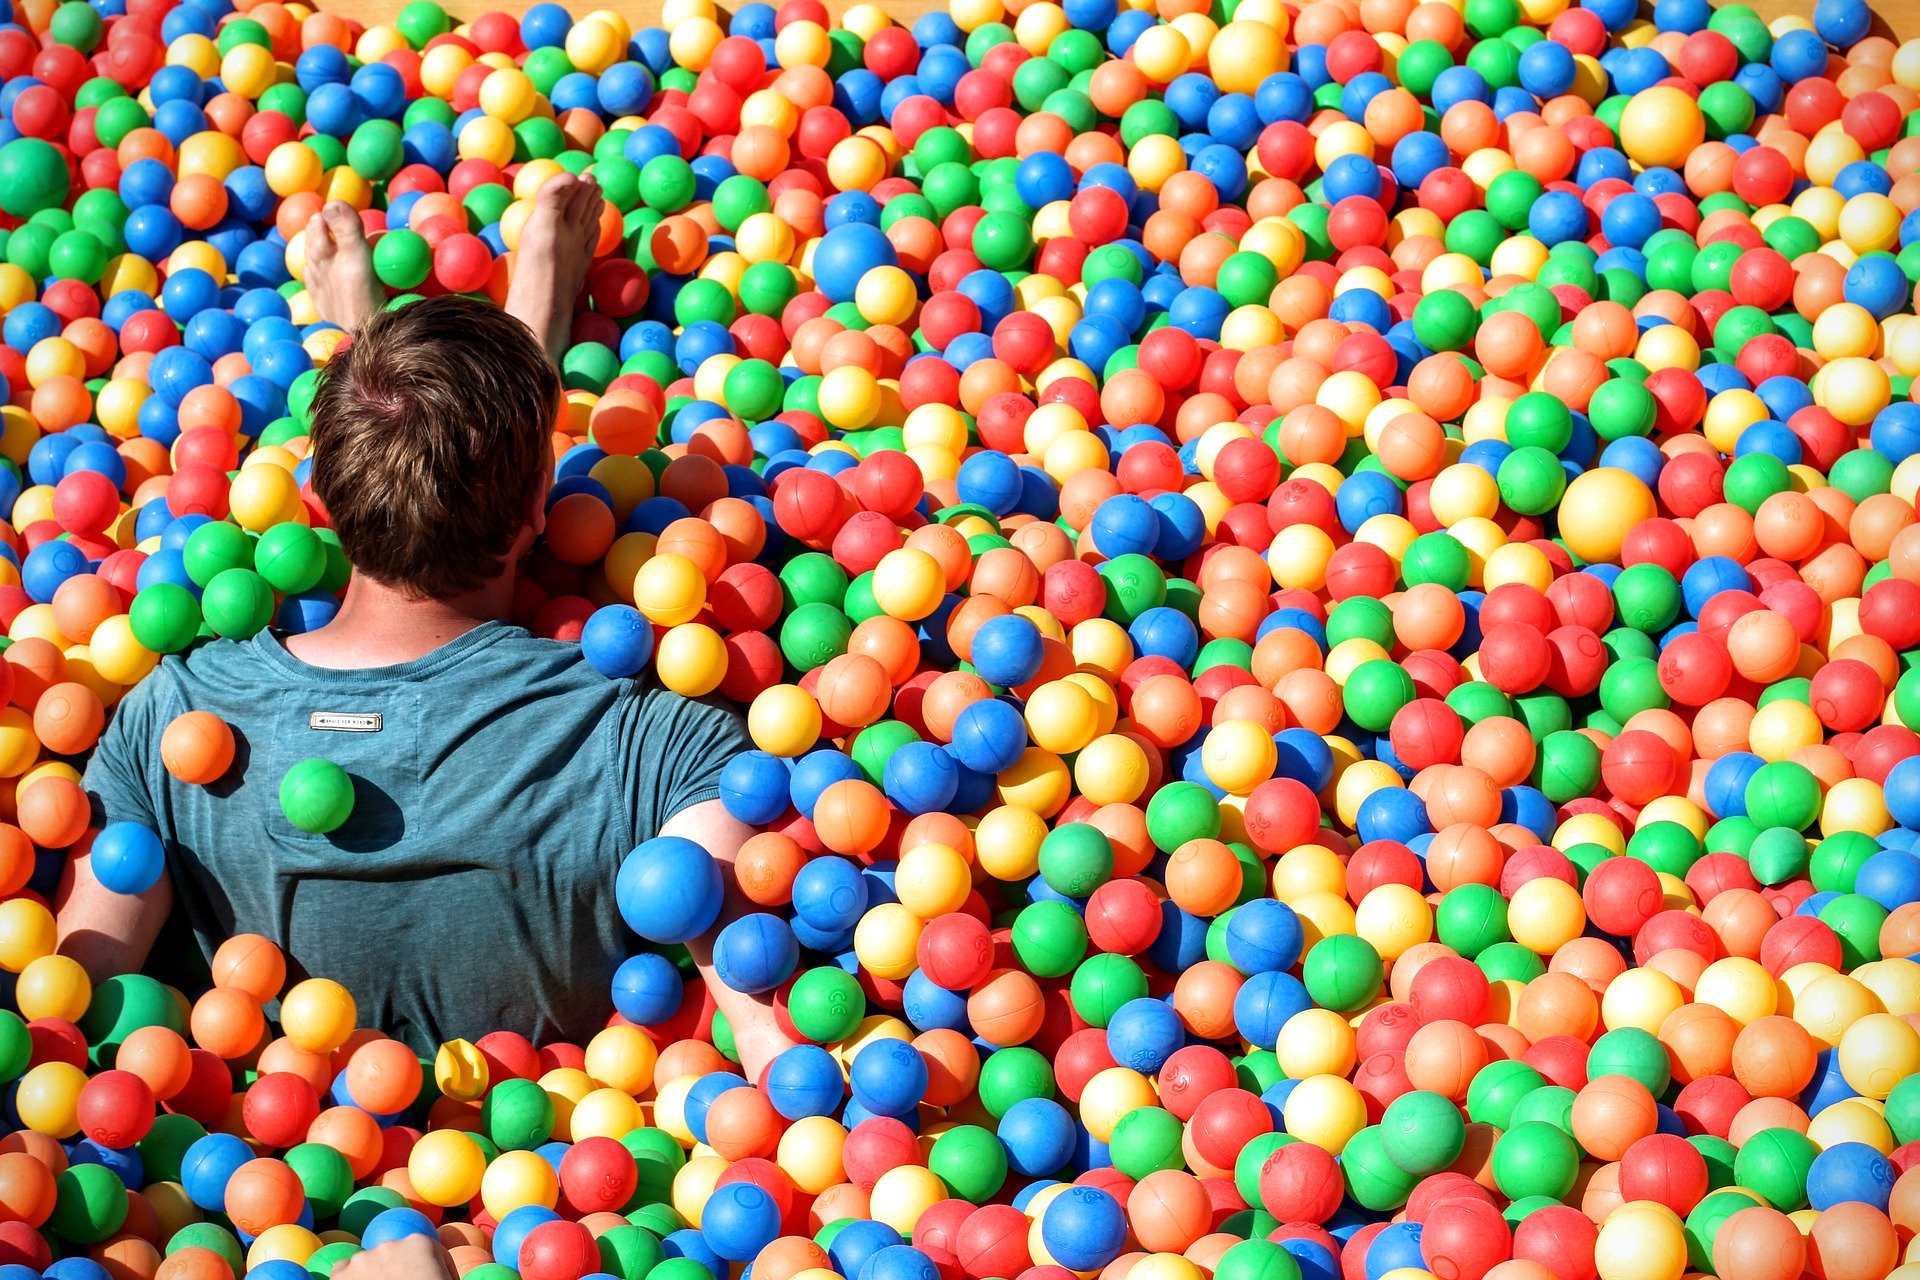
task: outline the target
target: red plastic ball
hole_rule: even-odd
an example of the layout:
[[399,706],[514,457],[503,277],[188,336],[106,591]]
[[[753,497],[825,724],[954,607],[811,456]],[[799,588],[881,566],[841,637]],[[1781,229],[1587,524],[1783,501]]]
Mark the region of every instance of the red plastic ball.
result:
[[1261,1206],[1281,1222],[1325,1222],[1338,1210],[1344,1190],[1342,1175],[1332,1155],[1312,1143],[1298,1142],[1281,1147],[1270,1155],[1261,1169],[1258,1183]]

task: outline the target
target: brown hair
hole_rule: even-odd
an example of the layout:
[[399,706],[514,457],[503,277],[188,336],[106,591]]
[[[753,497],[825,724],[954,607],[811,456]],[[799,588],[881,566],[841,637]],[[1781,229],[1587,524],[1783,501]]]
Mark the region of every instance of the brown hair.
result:
[[377,313],[330,362],[311,407],[312,483],[354,568],[381,583],[437,599],[475,588],[496,575],[522,524],[537,483],[551,461],[549,436],[562,386],[556,371],[530,329],[492,303],[444,295]]

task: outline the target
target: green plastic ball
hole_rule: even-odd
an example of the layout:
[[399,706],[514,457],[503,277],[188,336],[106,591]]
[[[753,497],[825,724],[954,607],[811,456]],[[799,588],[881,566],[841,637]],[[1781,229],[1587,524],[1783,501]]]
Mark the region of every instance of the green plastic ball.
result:
[[147,649],[160,654],[170,654],[184,652],[197,638],[202,621],[200,606],[191,592],[179,584],[162,582],[139,590],[129,611],[129,622],[136,640]]
[[1364,1008],[1379,994],[1383,973],[1382,959],[1371,943],[1356,935],[1331,935],[1321,940],[1307,953],[1303,966],[1303,982],[1315,1005],[1347,1014]]
[[1056,1091],[1051,1063],[1038,1051],[1026,1046],[1016,1046],[997,1050],[985,1058],[981,1066],[978,1091],[983,1107],[998,1120],[1018,1102],[1030,1098],[1052,1098]]
[[1076,823],[1055,827],[1042,841],[1039,852],[1039,872],[1046,884],[1056,892],[1071,898],[1085,898],[1111,878],[1116,863],[1111,843],[1101,830],[1089,824]]
[[1423,1177],[1447,1168],[1457,1159],[1464,1148],[1466,1134],[1465,1121],[1455,1103],[1440,1094],[1423,1090],[1416,1090],[1402,1095],[1386,1106],[1380,1125],[1383,1147],[1388,1158],[1403,1172],[1414,1177]]
[[928,1158],[928,1167],[941,1178],[952,1195],[975,1204],[983,1204],[999,1191],[1006,1179],[1008,1168],[1006,1149],[994,1133],[977,1125],[958,1125],[940,1135],[935,1141]]
[[272,526],[263,533],[254,549],[254,570],[273,590],[287,594],[298,594],[318,586],[327,568],[327,548],[321,538],[312,528],[294,521],[287,521]]
[[1752,1135],[1740,1147],[1734,1164],[1737,1184],[1758,1193],[1777,1210],[1789,1213],[1807,1205],[1806,1176],[1820,1150],[1806,1135],[1788,1128],[1769,1128]]
[[338,828],[350,817],[354,804],[354,785],[350,776],[337,763],[319,758],[311,758],[294,764],[282,778],[279,791],[281,809],[288,821],[297,828],[312,834],[325,834]]
[[56,1203],[47,1224],[55,1235],[76,1245],[97,1245],[117,1232],[126,1219],[128,1209],[127,1188],[118,1175],[102,1164],[80,1163],[71,1165],[56,1177]]
[[788,1013],[795,1027],[806,1038],[819,1043],[832,1043],[852,1033],[866,1013],[866,1002],[857,980],[837,967],[822,966],[807,970],[800,975],[789,992]]
[[38,138],[22,137],[0,146],[0,209],[15,217],[26,218],[43,210],[61,208],[69,195],[69,170],[60,153],[51,143]]
[[1744,794],[1747,815],[1760,827],[1787,827],[1797,831],[1805,830],[1819,814],[1821,802],[1820,783],[1803,765],[1790,761],[1774,761],[1762,765],[1748,780]]
[[1033,903],[1022,909],[1012,925],[1010,942],[1016,959],[1024,969],[1038,977],[1057,978],[1069,975],[1085,956],[1088,943],[1086,926],[1079,912],[1066,903],[1049,900]]
[[1536,1121],[1516,1125],[1499,1136],[1493,1148],[1492,1173],[1500,1192],[1513,1200],[1538,1195],[1562,1200],[1572,1190],[1579,1171],[1580,1151],[1573,1138],[1554,1125]]
[[264,629],[272,619],[274,608],[273,588],[253,569],[235,568],[222,571],[206,587],[202,595],[201,608],[206,625],[219,637],[246,640]]

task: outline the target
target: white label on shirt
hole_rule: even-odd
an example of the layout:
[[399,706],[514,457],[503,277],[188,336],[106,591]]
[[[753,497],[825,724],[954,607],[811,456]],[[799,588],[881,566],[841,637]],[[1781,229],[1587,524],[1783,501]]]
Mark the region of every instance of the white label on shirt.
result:
[[379,732],[382,728],[382,713],[345,713],[316,711],[309,714],[309,728],[315,730],[325,730],[358,733]]

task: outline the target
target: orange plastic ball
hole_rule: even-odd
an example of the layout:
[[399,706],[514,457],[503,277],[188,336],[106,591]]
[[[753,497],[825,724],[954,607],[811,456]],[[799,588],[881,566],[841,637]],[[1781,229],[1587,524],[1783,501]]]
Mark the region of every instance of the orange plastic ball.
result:
[[180,781],[193,785],[210,785],[223,777],[232,763],[236,747],[233,731],[227,723],[209,712],[193,710],[181,714],[169,722],[162,734],[160,749],[162,762],[170,774]]

